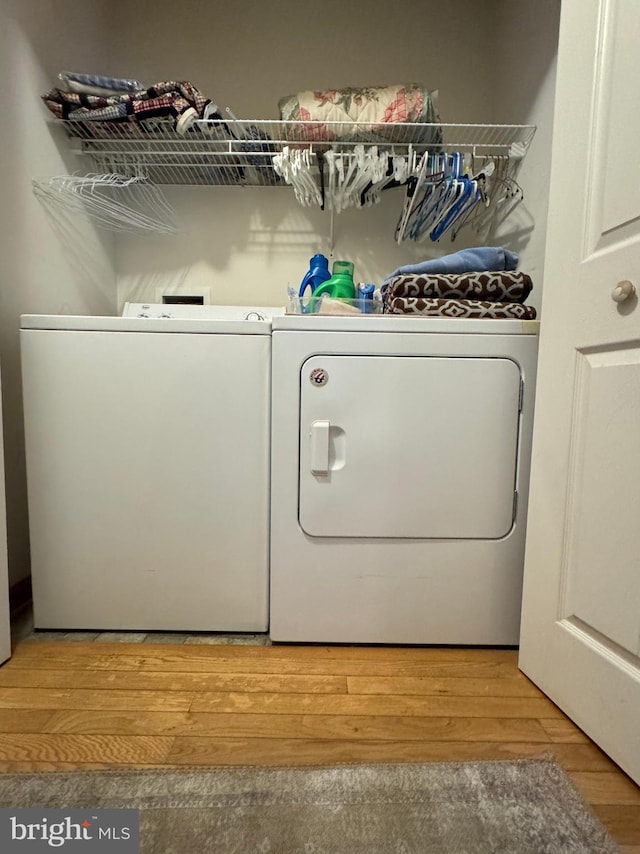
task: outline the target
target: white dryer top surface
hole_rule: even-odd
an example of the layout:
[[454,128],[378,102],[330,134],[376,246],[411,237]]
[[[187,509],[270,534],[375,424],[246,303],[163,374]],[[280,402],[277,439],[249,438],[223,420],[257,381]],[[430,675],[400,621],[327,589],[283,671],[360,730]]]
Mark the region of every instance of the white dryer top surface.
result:
[[539,321],[508,319],[485,319],[430,317],[425,317],[402,315],[367,315],[333,316],[314,314],[288,314],[273,318],[272,326],[274,331],[284,330],[338,332],[388,332],[444,334],[537,335],[539,331]]

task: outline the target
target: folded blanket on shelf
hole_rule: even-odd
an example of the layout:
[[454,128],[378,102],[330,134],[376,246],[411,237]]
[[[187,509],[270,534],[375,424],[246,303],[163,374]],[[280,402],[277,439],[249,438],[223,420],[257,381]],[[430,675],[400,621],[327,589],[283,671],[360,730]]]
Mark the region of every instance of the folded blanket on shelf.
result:
[[100,75],[64,71],[57,76],[65,85],[67,91],[96,95],[110,95],[118,93],[130,93],[142,90],[146,88],[140,81],[132,79],[111,77]]
[[386,299],[390,300],[397,297],[427,297],[443,299],[468,299],[523,303],[531,292],[533,285],[531,278],[525,273],[514,271],[487,271],[483,272],[452,274],[401,275],[390,280],[386,290]]
[[534,307],[516,303],[458,299],[440,299],[423,297],[395,297],[387,302],[385,306],[385,313],[428,316],[439,316],[453,318],[485,318],[504,319],[508,318],[532,320],[536,318],[536,311]]
[[[332,141],[349,139],[352,132],[350,127],[355,122],[359,123],[358,139],[364,142],[363,135],[373,141],[394,138],[393,124],[404,123],[430,124],[439,122],[436,105],[437,93],[430,92],[419,84],[400,84],[396,85],[320,90],[307,90],[283,97],[278,104],[281,120],[306,123],[300,130],[300,139],[312,141]],[[410,141],[441,145],[442,140],[441,128],[425,127],[423,132]],[[340,125],[330,124],[336,122],[344,124]]]
[[515,270],[519,260],[518,255],[501,247],[476,247],[460,250],[455,253],[413,264],[409,264],[399,267],[385,278],[382,288],[392,279],[400,275],[445,274],[491,271]]
[[188,81],[166,81],[140,91],[118,94],[106,97],[66,91],[54,88],[42,96],[45,104],[57,118],[75,121],[96,121],[135,122],[146,119],[164,116],[174,118],[176,125],[176,130],[182,134],[196,118],[221,118],[218,108]]

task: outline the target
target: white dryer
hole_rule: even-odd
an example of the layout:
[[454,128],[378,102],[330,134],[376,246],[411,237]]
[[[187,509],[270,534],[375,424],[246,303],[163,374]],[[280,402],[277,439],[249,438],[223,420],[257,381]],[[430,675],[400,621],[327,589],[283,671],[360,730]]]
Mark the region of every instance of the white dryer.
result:
[[152,305],[127,305],[124,317],[22,316],[21,338],[34,615],[37,628],[186,631],[266,631],[268,623],[269,445],[271,317],[283,309],[256,307]]
[[272,464],[270,634],[274,641],[416,644],[513,645],[518,639],[537,350],[538,322],[372,316],[341,318],[290,315],[274,319],[272,342]]

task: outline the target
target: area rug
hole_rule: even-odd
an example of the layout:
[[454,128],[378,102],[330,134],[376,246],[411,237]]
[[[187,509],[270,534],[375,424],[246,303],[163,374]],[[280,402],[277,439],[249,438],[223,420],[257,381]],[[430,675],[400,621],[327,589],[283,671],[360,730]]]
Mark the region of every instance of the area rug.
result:
[[345,765],[315,768],[244,768],[127,770],[0,774],[0,807],[139,809],[140,851],[144,854],[231,854],[419,854],[529,854],[583,854],[612,854],[619,850],[555,760],[526,760],[414,764]]

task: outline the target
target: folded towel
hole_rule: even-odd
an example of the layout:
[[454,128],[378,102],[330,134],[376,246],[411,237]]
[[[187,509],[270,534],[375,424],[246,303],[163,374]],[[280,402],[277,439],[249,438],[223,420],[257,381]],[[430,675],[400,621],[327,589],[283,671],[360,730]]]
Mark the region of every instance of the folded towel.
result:
[[67,91],[78,93],[101,96],[109,96],[114,94],[131,93],[142,90],[146,88],[140,81],[132,79],[108,77],[107,76],[64,71],[57,76],[65,85]]
[[519,259],[517,254],[501,247],[477,247],[462,250],[442,257],[400,267],[386,277],[383,284],[383,288],[392,279],[400,275],[413,274],[445,274],[490,271],[515,270]]
[[531,278],[525,273],[514,271],[496,271],[456,274],[445,274],[401,275],[390,280],[386,292],[387,301],[397,297],[428,297],[444,299],[471,299],[523,303],[531,292],[533,286]]
[[456,300],[404,297],[395,297],[387,302],[384,313],[429,316],[441,316],[451,318],[483,318],[504,319],[508,318],[532,320],[536,318],[536,311],[534,307],[515,303],[511,303],[471,300]]

